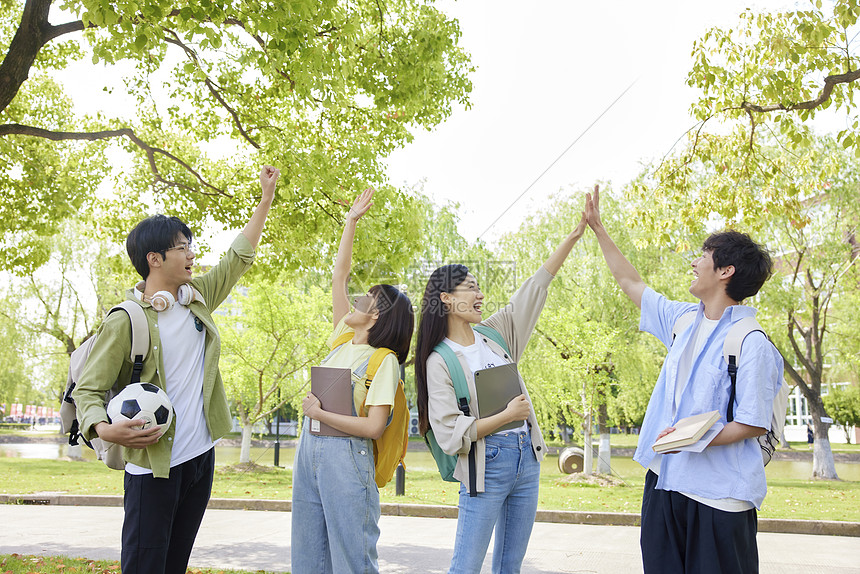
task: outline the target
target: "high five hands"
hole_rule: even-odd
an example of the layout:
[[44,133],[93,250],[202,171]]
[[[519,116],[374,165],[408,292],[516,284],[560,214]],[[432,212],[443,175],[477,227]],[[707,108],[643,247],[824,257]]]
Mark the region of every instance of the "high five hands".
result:
[[587,193],[586,194],[585,208],[584,217],[590,227],[594,230],[602,226],[599,209],[599,185],[595,184],[593,194]]

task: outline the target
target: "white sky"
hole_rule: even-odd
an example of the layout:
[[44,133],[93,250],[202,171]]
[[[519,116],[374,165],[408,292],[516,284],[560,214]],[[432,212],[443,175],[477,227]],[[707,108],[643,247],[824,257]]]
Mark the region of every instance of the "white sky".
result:
[[462,235],[473,241],[633,82],[637,82],[483,238],[491,243],[503,233],[517,229],[528,213],[545,206],[548,195],[571,185],[581,190],[599,180],[610,181],[618,189],[640,172],[643,163],[661,158],[694,123],[687,110],[697,94],[685,85],[693,42],[712,26],[733,27],[746,6],[757,11],[795,5],[793,1],[683,0],[533,0],[529,2],[506,0],[442,1],[441,8],[460,22],[463,35],[461,45],[470,52],[477,71],[473,76],[472,110],[457,109],[449,120],[431,132],[418,132],[413,143],[389,156],[389,175],[393,184],[413,185],[426,178],[424,191],[438,203],[459,202]]

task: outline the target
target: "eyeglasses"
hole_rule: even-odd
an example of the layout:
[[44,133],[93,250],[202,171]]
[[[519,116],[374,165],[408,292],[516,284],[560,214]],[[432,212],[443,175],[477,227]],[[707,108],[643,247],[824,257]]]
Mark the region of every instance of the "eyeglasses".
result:
[[169,251],[178,250],[184,251],[186,256],[190,255],[196,255],[198,251],[196,243],[190,242],[192,243],[182,243],[178,245],[164,250],[165,253]]

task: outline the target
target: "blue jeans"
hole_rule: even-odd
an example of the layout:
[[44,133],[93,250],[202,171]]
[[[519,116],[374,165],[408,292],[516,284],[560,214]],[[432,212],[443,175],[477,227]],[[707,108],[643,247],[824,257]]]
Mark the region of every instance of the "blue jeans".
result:
[[510,433],[485,437],[486,448],[485,491],[472,498],[462,484],[460,489],[458,519],[455,547],[449,574],[470,574],[480,572],[493,530],[495,534],[492,567],[493,574],[519,574],[535,519],[538,500],[540,465],[534,456],[529,433]]
[[294,460],[293,475],[291,543],[291,570],[293,574],[352,573],[378,573],[376,545],[379,537],[378,523],[380,515],[379,494],[375,481],[372,442],[365,438],[316,436],[309,432],[309,420],[305,417],[301,436]]

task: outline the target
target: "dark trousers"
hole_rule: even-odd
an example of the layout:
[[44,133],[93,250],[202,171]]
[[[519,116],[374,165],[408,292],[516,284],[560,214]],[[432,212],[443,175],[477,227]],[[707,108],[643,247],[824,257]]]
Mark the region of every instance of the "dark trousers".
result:
[[124,473],[124,509],[125,513],[122,531],[121,567],[123,574],[184,574],[211,492],[214,470],[214,448],[198,457],[171,468],[169,478],[154,478],[152,474],[136,475]]
[[757,574],[759,570],[756,539],[757,527],[757,515],[755,508],[741,512],[730,512],[719,510],[693,500],[678,492],[656,489],[657,475],[648,470],[644,490],[641,518],[640,542],[645,574]]

